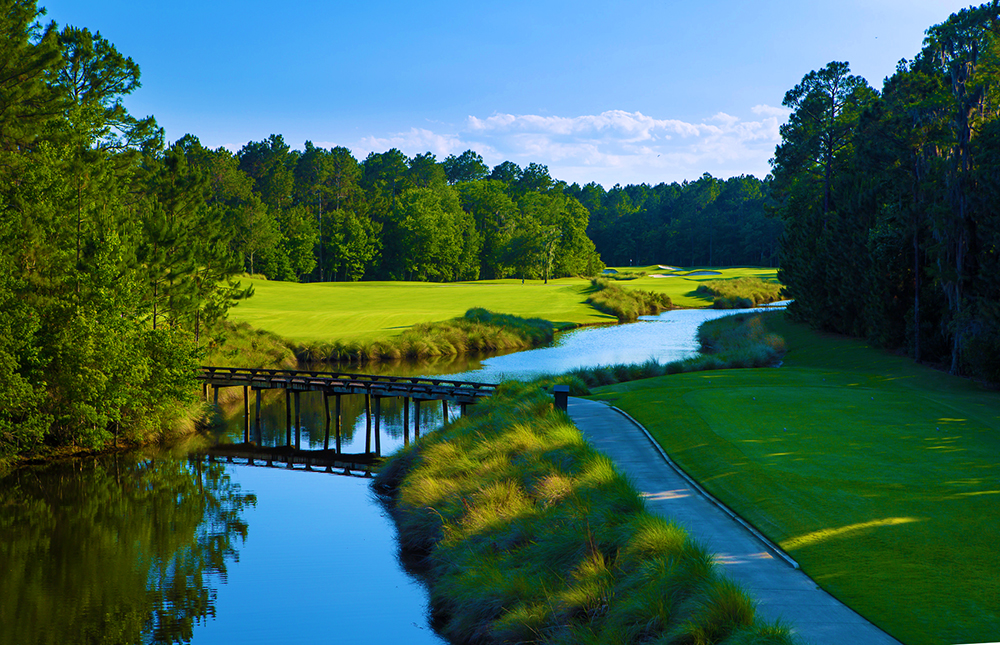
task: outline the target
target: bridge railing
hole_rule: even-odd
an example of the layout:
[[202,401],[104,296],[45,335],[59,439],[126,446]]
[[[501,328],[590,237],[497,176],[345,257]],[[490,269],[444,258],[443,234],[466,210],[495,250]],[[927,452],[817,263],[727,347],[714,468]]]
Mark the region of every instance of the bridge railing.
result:
[[315,381],[328,382],[331,386],[339,384],[356,387],[360,386],[393,385],[414,389],[435,388],[447,388],[464,391],[472,390],[470,394],[481,396],[487,396],[493,393],[497,386],[493,384],[424,377],[410,377],[302,370],[292,370],[257,368],[241,368],[210,366],[201,366],[202,372],[197,378],[208,383],[228,382],[245,383],[252,386],[255,382],[271,385],[277,382],[302,381]]

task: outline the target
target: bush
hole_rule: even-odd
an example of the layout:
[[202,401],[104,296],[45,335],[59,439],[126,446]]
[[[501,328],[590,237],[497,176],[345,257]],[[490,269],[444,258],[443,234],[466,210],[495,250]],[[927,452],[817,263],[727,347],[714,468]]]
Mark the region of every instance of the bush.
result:
[[600,278],[591,279],[592,292],[586,301],[600,311],[616,316],[620,322],[634,322],[640,315],[656,315],[672,307],[672,302],[666,294],[630,289],[624,289],[606,279]]

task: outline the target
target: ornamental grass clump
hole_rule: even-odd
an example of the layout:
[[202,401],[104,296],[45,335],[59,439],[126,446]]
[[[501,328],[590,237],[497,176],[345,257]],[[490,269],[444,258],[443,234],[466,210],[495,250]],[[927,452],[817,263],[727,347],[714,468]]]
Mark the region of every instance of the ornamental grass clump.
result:
[[592,291],[586,302],[602,312],[616,316],[620,322],[634,322],[642,315],[655,315],[672,308],[672,303],[669,297],[665,294],[633,289],[625,289],[604,278],[591,279]]
[[729,309],[748,308],[759,305],[775,302],[781,299],[784,287],[779,283],[766,281],[756,277],[742,277],[734,279],[712,280],[703,282],[696,290],[696,294],[714,299],[714,309]]
[[389,459],[373,483],[397,523],[402,557],[428,584],[434,628],[453,643],[719,643],[750,634],[761,643],[789,643],[788,632],[756,620],[753,600],[718,572],[711,555],[681,528],[647,512],[642,497],[605,456],[595,451],[536,384],[506,383],[491,398],[474,406],[469,415],[418,440]]

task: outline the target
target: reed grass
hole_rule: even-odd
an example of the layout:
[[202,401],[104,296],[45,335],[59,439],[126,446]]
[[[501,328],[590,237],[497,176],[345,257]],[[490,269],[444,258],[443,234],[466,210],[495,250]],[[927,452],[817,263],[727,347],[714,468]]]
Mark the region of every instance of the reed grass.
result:
[[371,341],[348,340],[297,346],[295,353],[299,360],[310,363],[325,362],[344,362],[361,364],[388,360],[415,359],[492,351],[506,351],[531,348],[549,343],[554,339],[555,325],[547,320],[495,313],[481,308],[468,309],[464,316],[447,321],[417,324],[397,336]]
[[782,298],[783,286],[776,282],[766,281],[756,277],[740,277],[733,279],[726,279],[708,280],[699,285],[695,291],[697,295],[713,298],[714,302],[713,307],[717,309],[735,309],[748,308],[778,301]]
[[635,487],[585,441],[564,413],[554,410],[550,397],[531,384],[506,383],[487,401],[476,405],[470,415],[415,442],[389,459],[373,483],[396,521],[404,561],[412,564],[428,584],[434,627],[453,643],[613,643],[622,645],[657,642],[714,643],[748,635],[760,643],[790,643],[789,632],[756,620],[753,600],[719,573],[710,554],[677,525],[648,513]]
[[615,316],[621,322],[634,322],[640,315],[656,315],[672,307],[670,297],[662,293],[633,289],[624,289],[604,278],[595,278],[591,280],[592,290],[586,302],[598,310]]

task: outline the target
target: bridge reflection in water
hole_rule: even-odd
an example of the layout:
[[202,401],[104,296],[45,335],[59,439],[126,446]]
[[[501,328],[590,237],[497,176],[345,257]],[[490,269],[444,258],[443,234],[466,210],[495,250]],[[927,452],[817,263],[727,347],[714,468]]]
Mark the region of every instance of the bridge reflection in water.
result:
[[[298,464],[310,469],[320,467],[330,471],[334,468],[344,468],[346,473],[352,471],[369,472],[381,456],[381,400],[388,397],[402,398],[404,446],[410,441],[410,403],[412,399],[414,413],[413,438],[420,437],[420,407],[423,402],[440,401],[447,420],[449,403],[458,404],[464,414],[468,405],[492,394],[497,386],[490,384],[417,377],[404,377],[313,371],[218,367],[202,367],[198,379],[203,383],[203,394],[208,398],[210,386],[214,391],[214,401],[218,403],[220,388],[243,387],[243,444],[218,445],[209,451],[209,456],[246,459],[250,465],[272,465],[276,462],[291,468]],[[366,435],[364,453],[346,454],[342,452],[341,399],[342,395],[364,395],[365,401]],[[304,392],[316,392],[323,396],[326,422],[322,450],[301,450],[300,396]],[[263,390],[285,390],[285,447],[262,447],[261,401]],[[250,390],[254,392],[255,412],[251,425]],[[334,446],[330,447],[331,429],[333,430]],[[334,399],[331,414],[330,398]]]

